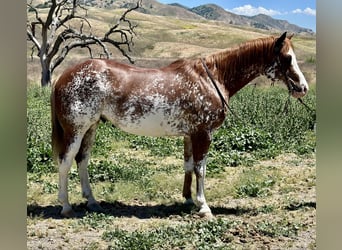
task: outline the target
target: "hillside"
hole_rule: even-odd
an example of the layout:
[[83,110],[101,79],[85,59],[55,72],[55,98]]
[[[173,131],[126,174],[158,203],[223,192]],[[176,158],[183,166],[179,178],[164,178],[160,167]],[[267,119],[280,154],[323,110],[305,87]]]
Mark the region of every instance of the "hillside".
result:
[[[195,13],[190,11],[185,7],[178,5],[166,5],[154,0],[142,0],[142,7],[138,10],[139,12],[152,15],[169,16],[180,18],[191,19],[205,19]],[[119,0],[113,1],[91,0],[84,0],[87,6],[109,9],[128,8],[136,5],[137,0]]]
[[222,21],[231,24],[245,26],[250,26],[249,24],[250,22],[245,17],[229,12],[226,11],[222,8],[214,4],[205,4],[207,5],[203,5],[196,7],[192,8],[191,10],[199,15],[204,17],[209,20],[213,20]]
[[262,14],[250,17],[248,16],[239,15],[229,12],[218,6],[213,4],[202,5],[191,9],[194,12],[210,20],[215,20],[222,21],[226,23],[231,24],[243,26],[247,26],[265,30],[276,31],[282,31],[286,30],[290,32],[298,33],[302,33],[313,34],[313,31],[309,29],[300,27],[296,25],[288,23],[288,21],[275,19],[269,16]]
[[255,27],[258,28],[272,30],[272,29],[277,30],[287,30],[291,32],[298,33],[313,33],[310,29],[302,28],[296,25],[292,24],[285,20],[279,20],[263,14],[261,14],[254,16],[250,17],[246,17],[246,18],[251,20],[251,24],[250,25]]
[[[290,32],[299,33],[306,33],[311,34],[314,32],[309,29],[300,27],[283,20],[279,20],[263,14],[250,17],[248,16],[239,15],[229,12],[214,4],[207,4],[192,8],[189,8],[180,4],[162,4],[155,0],[143,0],[142,7],[139,11],[146,14],[165,16],[169,16],[188,19],[203,19],[221,21],[229,24],[245,26],[268,30],[274,30],[282,31],[286,30]],[[90,0],[85,0],[88,6],[98,7],[111,9],[116,8],[126,8],[135,5],[137,0],[122,0],[112,1]]]
[[[229,25],[222,21],[208,20],[202,17],[198,19],[193,19],[165,16],[152,15],[134,11],[128,15],[128,18],[138,25],[136,29],[137,36],[134,39],[135,44],[131,53],[129,53],[135,60],[137,65],[145,67],[159,67],[169,63],[179,58],[190,57],[198,57],[213,53],[223,49],[235,46],[242,42],[260,37],[272,35],[279,35],[281,31],[257,29],[249,26]],[[303,70],[308,73],[305,74],[310,75],[311,81],[315,82],[315,69],[316,47],[315,36],[302,34],[294,36],[293,40],[295,44],[297,57],[301,64],[305,64]],[[108,23],[115,22],[126,9],[97,8],[88,6],[88,17],[93,29],[94,34],[103,34],[108,27]],[[39,81],[40,66],[37,57],[32,62],[30,56],[31,53],[29,44],[27,53],[28,63],[28,82]],[[75,50],[70,53],[66,61],[55,72],[54,77],[58,76],[61,71],[70,64],[89,57],[88,50]],[[114,59],[127,62],[116,49],[110,48]],[[94,56],[99,56],[95,49]],[[47,12],[47,9],[41,9],[42,12]],[[312,63],[304,63],[310,60]],[[156,1],[150,0],[152,4]],[[151,9],[159,7],[156,5]],[[30,16],[34,13],[28,13]]]
[[[185,19],[204,20],[202,19],[221,21],[228,24],[256,28],[271,31],[286,31],[298,34],[302,33],[307,34],[313,34],[314,32],[309,29],[300,27],[296,25],[292,24],[285,20],[279,20],[263,14],[257,15],[252,17],[248,16],[239,15],[229,12],[214,4],[207,4],[198,6],[193,8],[189,8],[180,4],[163,4],[155,0],[143,0],[141,8],[137,11],[147,14],[161,16],[166,16]],[[113,9],[128,8],[136,5],[137,0],[84,0],[84,5],[91,7],[95,7],[103,9]],[[39,6],[44,7],[48,6],[48,1],[36,0],[35,1]]]

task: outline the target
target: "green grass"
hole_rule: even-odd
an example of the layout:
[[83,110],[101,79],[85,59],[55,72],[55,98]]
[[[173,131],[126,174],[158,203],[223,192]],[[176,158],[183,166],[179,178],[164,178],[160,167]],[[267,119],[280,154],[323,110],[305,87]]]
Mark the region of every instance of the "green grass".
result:
[[[208,165],[209,174],[221,173],[225,167],[241,165],[251,165],[258,160],[273,158],[282,153],[294,153],[300,155],[310,154],[314,152],[316,144],[314,128],[315,120],[315,113],[309,111],[293,98],[288,99],[288,95],[284,89],[278,87],[264,88],[250,86],[244,88],[231,99],[231,106],[236,116],[230,113],[221,128],[214,133],[212,144],[209,152]],[[143,159],[134,158],[134,152],[147,151],[150,157],[163,157],[172,156],[182,160],[183,148],[183,138],[164,137],[160,138],[137,136],[125,133],[108,123],[101,123],[97,133],[90,166],[90,174],[94,181],[134,178],[139,175],[148,176],[150,162]],[[28,92],[27,127],[27,172],[42,174],[56,171],[53,165],[51,154],[50,136],[51,130],[50,118],[49,89],[42,89],[38,87],[29,87]],[[315,112],[315,91],[313,88],[304,100]],[[132,154],[115,153],[118,144],[128,149]],[[116,163],[112,162],[116,157]]]
[[256,235],[275,237],[285,237],[289,238],[297,236],[299,230],[303,229],[304,225],[303,223],[289,221],[285,218],[275,221],[260,221],[255,224],[247,224],[240,221],[235,221],[227,219],[219,218],[218,219],[206,221],[191,221],[185,222],[180,225],[172,226],[163,226],[150,230],[138,230],[131,232],[117,228],[110,230],[105,230],[101,237],[109,243],[109,249],[197,249],[237,249],[233,241],[235,236],[241,239],[246,238],[245,243],[251,241],[247,239]]
[[286,219],[284,218],[278,221],[270,220],[261,221],[257,223],[256,228],[259,233],[269,236],[274,237],[278,236],[291,237],[297,236],[298,232],[304,225],[304,223],[296,222],[290,222]]
[[232,240],[226,233],[231,226],[231,222],[223,219],[219,219],[217,220],[196,222],[190,222],[177,226],[166,226],[147,231],[138,231],[130,232],[116,228],[115,230],[105,231],[103,234],[102,238],[110,243],[109,249],[174,249],[223,249],[223,247],[227,247],[226,243]]
[[[274,185],[278,180],[276,172],[271,175],[264,171],[255,170],[251,167],[261,160],[271,159],[285,153],[294,153],[303,158],[307,155],[313,155],[315,148],[315,133],[313,129],[315,122],[315,114],[309,112],[298,102],[290,98],[285,112],[284,107],[288,99],[286,91],[280,87],[263,88],[248,86],[231,99],[231,106],[237,116],[230,114],[221,128],[214,135],[208,158],[207,174],[209,178],[223,175],[228,168],[240,165],[248,166],[252,169],[244,170],[229,188],[231,195],[236,198],[253,197],[264,197],[269,195]],[[110,201],[123,198],[132,199],[138,197],[142,200],[147,201],[152,200],[157,202],[174,201],[178,199],[174,197],[173,191],[178,189],[181,194],[182,176],[183,138],[160,138],[131,135],[121,131],[108,123],[101,123],[97,131],[96,140],[88,169],[91,183],[94,184],[95,191],[104,199]],[[49,88],[29,87],[28,91],[27,128],[27,163],[28,181],[42,185],[42,193],[54,195],[58,187],[56,182],[52,183],[49,179],[42,179],[42,176],[50,176],[57,173],[51,157],[50,132],[51,134],[49,97],[50,93]],[[71,181],[70,185],[78,187],[79,179],[76,168],[72,168],[69,175]],[[315,90],[313,89],[304,100],[311,107],[315,110]],[[282,192],[289,192],[294,188],[286,186],[281,189]],[[166,157],[171,158],[170,162],[166,161]]]
[[[86,249],[238,249],[242,246],[258,249],[264,245],[264,239],[274,245],[280,242],[285,250],[298,240],[301,232],[314,231],[314,217],[315,201],[310,198],[315,186],[314,165],[308,159],[312,158],[315,150],[314,115],[293,99],[289,101],[286,112],[283,107],[288,99],[286,90],[278,87],[246,87],[230,100],[230,105],[239,118],[230,114],[223,125],[214,135],[208,159],[208,177],[206,181],[206,195],[208,203],[217,219],[212,220],[202,220],[196,217],[196,207],[186,207],[182,204],[183,162],[182,158],[183,150],[183,138],[157,138],[131,135],[123,132],[108,123],[101,123],[98,130],[91,160],[88,168],[94,195],[100,201],[105,201],[110,212],[105,214],[87,213],[80,218],[72,220],[47,219],[39,212],[58,213],[59,204],[56,199],[58,188],[58,174],[51,158],[50,136],[51,130],[50,119],[49,88],[28,87],[27,130],[27,169],[28,237],[30,242],[37,240],[42,241],[40,248],[46,245],[47,237],[55,237],[59,242],[56,247],[69,248],[75,239]],[[74,165],[69,174],[69,192],[71,204],[80,210],[84,209],[77,170]],[[315,110],[315,90],[312,89],[304,101]],[[315,248],[314,235],[310,242],[309,250]],[[265,160],[275,158],[269,165]],[[282,160],[283,154],[291,156]],[[89,232],[95,236],[89,240]],[[45,229],[41,225],[49,224]],[[257,161],[264,161],[261,165]]]
[[27,171],[32,173],[41,174],[55,171],[55,170],[51,156],[51,145],[50,143],[51,139],[50,104],[50,88],[42,88],[34,86],[30,86],[27,92]]
[[276,183],[277,179],[276,175],[273,172],[272,175],[263,173],[263,171],[255,169],[248,169],[241,174],[236,182],[234,186],[235,190],[234,196],[238,198],[245,197],[262,197],[268,195],[272,186]]

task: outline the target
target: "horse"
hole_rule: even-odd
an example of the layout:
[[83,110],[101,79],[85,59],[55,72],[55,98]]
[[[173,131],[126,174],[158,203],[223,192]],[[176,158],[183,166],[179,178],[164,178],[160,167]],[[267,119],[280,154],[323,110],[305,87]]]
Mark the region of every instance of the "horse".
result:
[[206,172],[206,159],[213,132],[221,126],[229,111],[227,103],[232,96],[256,77],[264,75],[273,80],[280,80],[286,85],[290,94],[296,99],[305,96],[309,88],[306,80],[298,65],[290,36],[284,33],[280,36],[269,36],[248,41],[230,49],[226,49],[202,58],[180,59],[164,67],[156,68],[144,68],[117,62],[109,59],[90,59],[66,69],[52,85],[51,98],[52,143],[53,155],[59,171],[59,185],[58,198],[62,205],[61,215],[65,217],[75,217],[74,213],[68,199],[68,173],[74,159],[76,160],[82,191],[82,196],[87,199],[87,210],[98,212],[104,211],[94,197],[89,182],[87,166],[89,161],[91,149],[95,139],[95,133],[101,119],[109,121],[115,126],[126,132],[139,135],[162,137],[163,136],[182,136],[184,140],[184,174],[183,195],[186,204],[194,204],[191,192],[193,172],[196,178],[196,197],[199,216],[212,216],[211,210],[207,204],[204,193],[204,183]]

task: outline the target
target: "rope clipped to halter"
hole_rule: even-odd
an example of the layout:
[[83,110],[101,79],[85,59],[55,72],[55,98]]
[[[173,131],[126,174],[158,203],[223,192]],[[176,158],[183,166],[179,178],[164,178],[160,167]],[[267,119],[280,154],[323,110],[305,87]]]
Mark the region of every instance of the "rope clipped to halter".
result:
[[222,106],[224,107],[225,105],[229,111],[236,117],[238,118],[238,117],[234,111],[233,113],[233,111],[224,98],[224,97],[217,85],[215,80],[211,72],[207,66],[203,58],[201,58],[201,61],[203,65],[204,69],[205,69],[208,76],[215,88],[222,102]]

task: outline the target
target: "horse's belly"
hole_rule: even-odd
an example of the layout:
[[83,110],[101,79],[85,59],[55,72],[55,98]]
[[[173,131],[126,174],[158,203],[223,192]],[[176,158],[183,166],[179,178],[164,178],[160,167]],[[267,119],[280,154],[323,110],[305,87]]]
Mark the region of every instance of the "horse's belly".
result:
[[130,133],[138,135],[153,136],[175,136],[184,135],[184,132],[180,125],[180,121],[176,121],[170,117],[167,117],[162,114],[155,112],[157,113],[148,113],[142,116],[135,118],[133,117],[118,121],[117,126],[124,131]]

